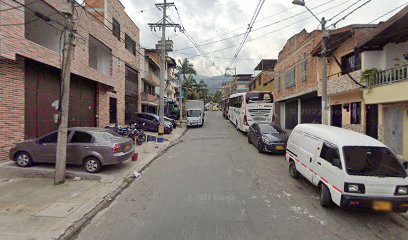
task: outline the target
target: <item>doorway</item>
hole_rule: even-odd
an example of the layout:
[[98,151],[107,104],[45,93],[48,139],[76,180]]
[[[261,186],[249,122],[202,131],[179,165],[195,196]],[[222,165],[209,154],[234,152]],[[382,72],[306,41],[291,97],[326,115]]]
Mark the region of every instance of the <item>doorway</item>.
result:
[[376,139],[378,139],[378,104],[370,104],[366,105],[366,134]]
[[336,105],[332,105],[331,108],[331,125],[334,126],[338,127],[342,127],[342,105],[340,104]]
[[402,143],[403,141],[402,136],[402,126],[403,114],[403,110],[398,108],[385,108],[384,111],[384,126],[385,140],[385,144],[393,150],[396,154],[401,155],[402,155]]
[[110,97],[109,100],[109,123],[117,123],[117,100],[116,98]]

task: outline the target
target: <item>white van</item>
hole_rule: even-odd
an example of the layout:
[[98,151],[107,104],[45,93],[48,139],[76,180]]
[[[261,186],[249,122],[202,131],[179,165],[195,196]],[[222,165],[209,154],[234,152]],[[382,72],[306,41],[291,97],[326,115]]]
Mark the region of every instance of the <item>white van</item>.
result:
[[408,208],[408,193],[407,162],[401,163],[393,152],[379,141],[366,135],[341,128],[316,124],[300,124],[295,127],[290,136],[287,143],[286,159],[289,163],[289,171],[291,176],[296,178],[301,174],[309,181],[320,188],[320,202],[322,206],[327,207],[333,202],[340,207],[365,208],[384,211],[406,212]]

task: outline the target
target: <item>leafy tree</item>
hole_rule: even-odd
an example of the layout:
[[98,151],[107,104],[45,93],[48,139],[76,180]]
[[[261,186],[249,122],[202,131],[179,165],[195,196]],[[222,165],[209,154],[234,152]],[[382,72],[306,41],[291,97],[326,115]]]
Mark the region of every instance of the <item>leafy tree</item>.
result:
[[195,75],[197,74],[193,64],[189,62],[190,61],[186,58],[185,58],[181,61],[179,58],[177,68],[179,72],[179,73],[183,75],[183,80],[186,81],[187,79],[186,75]]
[[214,103],[218,103],[221,102],[222,98],[222,92],[219,90],[217,90],[217,91],[214,95],[212,99],[212,100]]

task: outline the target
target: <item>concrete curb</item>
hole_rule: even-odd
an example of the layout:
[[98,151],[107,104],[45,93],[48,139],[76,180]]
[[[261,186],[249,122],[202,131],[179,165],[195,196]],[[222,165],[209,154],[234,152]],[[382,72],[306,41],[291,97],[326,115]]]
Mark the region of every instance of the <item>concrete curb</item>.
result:
[[[56,239],[59,240],[63,240],[74,239],[81,230],[88,225],[95,216],[102,210],[106,208],[127,188],[137,179],[132,176],[132,174],[128,174],[127,176],[124,176],[122,182],[119,187],[118,187],[111,192],[104,196],[102,200],[92,209],[88,212],[83,215],[83,217],[75,222],[65,230],[65,232]],[[160,157],[165,153],[172,147],[182,142],[181,138],[185,135],[188,129],[186,126],[185,128],[179,137],[171,141],[171,142],[167,147],[160,151],[148,162],[141,168],[140,173],[141,173],[151,165],[154,161]]]

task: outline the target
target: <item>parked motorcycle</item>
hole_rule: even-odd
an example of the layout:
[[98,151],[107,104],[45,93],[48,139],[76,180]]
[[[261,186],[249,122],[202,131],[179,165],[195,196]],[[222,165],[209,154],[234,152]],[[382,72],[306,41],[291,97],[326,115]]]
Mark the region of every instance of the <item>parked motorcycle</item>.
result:
[[134,124],[133,124],[130,126],[126,125],[110,124],[108,125],[106,125],[105,128],[109,129],[125,137],[131,138],[131,139],[139,145],[143,144],[144,141],[145,143],[146,137],[143,130],[139,127],[138,127]]

